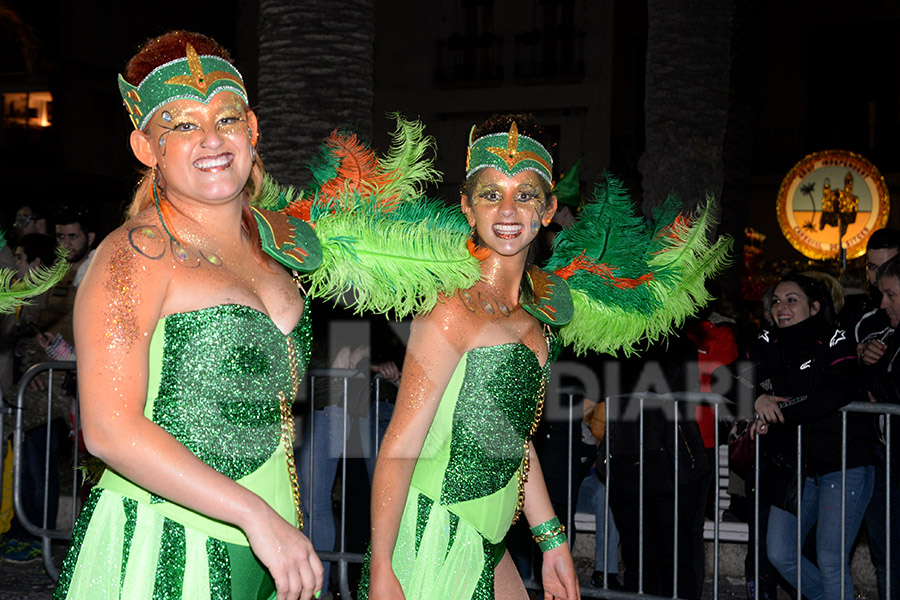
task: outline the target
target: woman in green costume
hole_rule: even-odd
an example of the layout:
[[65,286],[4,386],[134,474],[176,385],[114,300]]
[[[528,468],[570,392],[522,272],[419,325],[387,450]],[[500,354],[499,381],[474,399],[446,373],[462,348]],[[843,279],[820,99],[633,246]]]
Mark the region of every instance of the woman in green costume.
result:
[[[100,245],[75,302],[75,329],[84,438],[90,452],[109,466],[82,510],[56,591],[56,598],[312,598],[322,586],[322,565],[299,527],[297,484],[293,461],[290,407],[309,356],[309,317],[290,275],[262,251],[257,223],[249,204],[259,192],[263,173],[255,148],[258,138],[256,115],[248,108],[245,88],[226,51],[211,39],[193,33],[173,32],[148,41],[128,65],[118,84],[135,129],[130,138],[132,151],[149,172],[136,192],[129,219]],[[298,253],[300,257],[316,255],[310,247]]]
[[372,599],[528,598],[503,542],[506,531],[522,511],[543,550],[544,597],[572,599],[581,597],[563,525],[555,518],[530,437],[540,417],[551,342],[537,316],[571,312],[571,299],[565,294],[559,307],[552,288],[563,281],[530,267],[532,246],[541,226],[549,225],[557,206],[551,191],[552,161],[542,131],[528,115],[496,116],[472,131],[461,207],[472,229],[470,252],[481,261],[481,279],[474,286],[442,299],[430,312],[414,319],[398,399],[378,459],[373,480],[371,556],[359,597]]

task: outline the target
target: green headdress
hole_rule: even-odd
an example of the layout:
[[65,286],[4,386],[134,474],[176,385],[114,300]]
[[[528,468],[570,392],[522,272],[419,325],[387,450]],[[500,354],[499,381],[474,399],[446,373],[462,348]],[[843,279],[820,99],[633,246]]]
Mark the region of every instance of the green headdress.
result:
[[117,82],[129,116],[136,129],[140,130],[144,128],[154,113],[164,105],[174,100],[188,99],[208,104],[212,97],[223,91],[231,91],[238,95],[244,102],[248,103],[247,95],[241,75],[237,69],[223,58],[211,55],[199,56],[191,44],[186,44],[186,56],[163,64],[152,71],[136,87],[126,82],[120,74]]
[[546,148],[536,140],[527,136],[519,135],[516,123],[513,122],[508,133],[495,133],[486,135],[475,140],[472,139],[475,127],[471,129],[467,157],[466,174],[467,178],[483,168],[493,167],[511,178],[523,171],[532,170],[552,185],[552,157]]
[[580,158],[560,179],[557,183],[553,191],[559,203],[577,208],[581,205],[580,180],[579,169],[581,161]]

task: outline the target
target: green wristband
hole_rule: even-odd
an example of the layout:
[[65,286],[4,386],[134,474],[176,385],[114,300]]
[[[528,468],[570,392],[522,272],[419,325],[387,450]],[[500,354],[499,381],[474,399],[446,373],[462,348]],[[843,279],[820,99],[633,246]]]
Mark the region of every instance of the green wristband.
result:
[[538,545],[541,551],[544,552],[548,551],[561,545],[567,541],[567,537],[564,532],[545,541],[540,542]]
[[533,536],[538,536],[560,526],[561,524],[557,516],[555,516],[550,519],[536,526],[530,528],[530,531]]

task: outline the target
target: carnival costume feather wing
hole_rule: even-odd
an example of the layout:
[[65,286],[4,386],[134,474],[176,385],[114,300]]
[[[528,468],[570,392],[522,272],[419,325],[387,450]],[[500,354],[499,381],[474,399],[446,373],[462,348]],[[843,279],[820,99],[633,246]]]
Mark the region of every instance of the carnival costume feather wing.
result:
[[670,331],[710,299],[703,283],[727,263],[730,239],[724,237],[710,243],[706,236],[712,225],[712,199],[692,216],[679,213],[679,201],[672,196],[657,211],[649,223],[635,213],[628,193],[617,179],[607,176],[605,182],[597,186],[593,199],[583,209],[578,221],[558,235],[546,269],[565,280],[570,290],[574,311],[573,319],[559,330],[561,342],[572,345],[579,355],[587,350],[615,354],[620,351],[629,356],[642,341],[654,340]]
[[[0,314],[6,314],[13,313],[18,307],[29,303],[30,299],[42,294],[50,289],[62,279],[70,267],[65,259],[65,251],[60,249],[57,253],[58,260],[50,267],[40,267],[32,271],[23,279],[16,279],[16,272],[12,269],[0,269]],[[6,245],[5,235],[0,230],[0,249]]]
[[[433,139],[423,134],[423,125],[396,116],[397,126],[390,151],[379,157],[354,134],[335,130],[325,141],[309,167],[315,180],[310,188],[299,192],[281,188],[268,179],[259,197],[257,216],[266,249],[289,267],[309,272],[309,296],[343,301],[359,312],[391,313],[398,318],[432,309],[440,294],[452,294],[455,289],[472,287],[481,275],[478,261],[465,249],[470,227],[458,208],[423,196],[426,184],[441,179],[428,156],[434,145]],[[302,237],[305,230],[314,231],[322,258],[297,262],[285,240]]]

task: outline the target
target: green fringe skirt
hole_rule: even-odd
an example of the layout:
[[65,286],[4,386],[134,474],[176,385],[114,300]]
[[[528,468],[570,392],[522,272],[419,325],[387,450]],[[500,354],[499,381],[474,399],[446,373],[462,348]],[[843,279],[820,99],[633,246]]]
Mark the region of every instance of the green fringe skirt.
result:
[[172,599],[225,600],[267,600],[276,598],[274,582],[266,569],[255,557],[249,547],[227,543],[182,525],[161,515],[148,506],[110,491],[94,487],[79,516],[53,599],[103,599],[154,600]]
[[[492,544],[471,525],[411,485],[392,557],[392,568],[403,589],[406,600],[494,600],[494,571],[505,551],[505,543]],[[369,558],[367,555],[356,600],[368,600]]]

